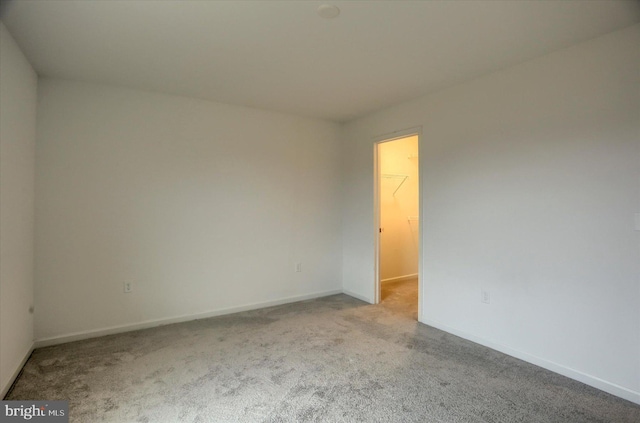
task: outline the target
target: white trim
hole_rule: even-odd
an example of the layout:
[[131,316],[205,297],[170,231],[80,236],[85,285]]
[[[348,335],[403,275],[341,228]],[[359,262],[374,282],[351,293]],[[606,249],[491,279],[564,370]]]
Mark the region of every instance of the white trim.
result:
[[425,296],[424,265],[425,258],[424,251],[425,241],[423,237],[424,233],[425,221],[423,202],[425,201],[424,181],[426,172],[426,157],[424,145],[425,141],[423,136],[422,125],[418,129],[418,150],[419,194],[419,214],[418,218],[419,228],[418,238],[419,242],[418,273],[418,320],[422,320],[424,313]]
[[11,387],[22,370],[27,361],[31,355],[35,347],[33,342],[23,357],[19,365],[15,370],[5,386],[2,387],[2,391],[0,391],[0,399],[4,399]]
[[282,299],[244,305],[242,306],[214,310],[206,312],[159,319],[148,320],[142,322],[115,326],[99,329],[77,332],[69,334],[39,339],[35,343],[35,348],[38,348],[109,335],[183,322],[229,314],[302,301],[339,294],[343,292],[342,290],[332,290],[303,295],[287,297]]
[[389,278],[383,279],[379,282],[382,284],[396,282],[409,280],[417,278],[419,275],[418,273],[415,273],[411,274],[400,276]]
[[348,290],[343,290],[342,292],[346,295],[347,295],[365,302],[371,304],[375,304],[371,299],[361,295],[355,293]]
[[640,404],[640,393],[585,373],[545,359],[512,348],[486,339],[475,336],[430,319],[425,319],[422,323],[436,328],[468,340],[530,363],[575,380],[629,401]]
[[377,304],[381,301],[380,276],[380,234],[381,220],[380,179],[380,167],[379,146],[384,140],[374,141],[374,167],[373,171],[374,189],[374,229],[374,252],[374,299],[373,304]]

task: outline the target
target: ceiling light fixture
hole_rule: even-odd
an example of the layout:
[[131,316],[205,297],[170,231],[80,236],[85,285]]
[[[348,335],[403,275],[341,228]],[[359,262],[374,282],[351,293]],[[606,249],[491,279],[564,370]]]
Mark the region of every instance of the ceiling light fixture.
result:
[[327,19],[331,19],[337,17],[340,13],[340,9],[337,7],[333,5],[327,4],[323,4],[318,7],[317,12],[320,17]]

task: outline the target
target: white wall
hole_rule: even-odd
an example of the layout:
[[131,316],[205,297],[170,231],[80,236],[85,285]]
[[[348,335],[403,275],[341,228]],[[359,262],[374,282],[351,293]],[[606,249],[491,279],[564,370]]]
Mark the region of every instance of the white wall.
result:
[[[43,78],[39,86],[36,188],[38,201],[36,216],[36,336],[41,346],[54,337],[54,342],[78,337],[145,325],[150,322],[176,320],[341,291],[340,184],[339,127],[334,123],[168,95]],[[123,281],[133,281],[133,293],[123,294]],[[295,263],[302,262],[302,273],[294,273]]]
[[0,399],[4,396],[31,350],[33,343],[33,317],[29,310],[33,303],[34,229],[34,180],[37,76],[4,25],[0,23],[0,234]]
[[419,247],[419,208],[418,135],[378,144],[378,154],[380,178],[379,198],[380,204],[380,225],[382,229],[380,236],[380,276],[381,282],[393,281],[417,275],[418,271]]
[[[343,289],[365,299],[373,300],[373,138],[404,128],[423,126],[420,165],[423,200],[424,292],[421,321],[528,360],[636,402],[640,402],[640,232],[634,231],[634,215],[640,208],[640,24],[387,110],[350,123],[344,131],[346,149],[343,227]],[[481,288],[490,291],[491,304],[480,303]]]

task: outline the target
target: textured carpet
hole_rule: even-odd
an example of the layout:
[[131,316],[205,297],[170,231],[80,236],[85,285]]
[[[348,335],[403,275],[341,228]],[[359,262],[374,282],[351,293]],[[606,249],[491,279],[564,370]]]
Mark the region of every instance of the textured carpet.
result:
[[410,302],[391,293],[381,305],[373,306],[343,295],[60,345],[35,350],[7,399],[69,399],[71,422],[358,422],[640,422],[640,407],[572,380],[416,322],[412,317],[415,310],[397,311],[397,303]]
[[414,320],[418,320],[418,278],[397,282],[389,282],[381,284],[381,305],[385,308],[398,314],[402,314]]

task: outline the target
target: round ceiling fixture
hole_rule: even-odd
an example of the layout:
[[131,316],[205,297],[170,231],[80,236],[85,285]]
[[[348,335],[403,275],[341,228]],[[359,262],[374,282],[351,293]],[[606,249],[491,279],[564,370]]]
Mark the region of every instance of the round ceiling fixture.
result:
[[333,5],[327,4],[323,4],[318,7],[317,12],[320,17],[327,19],[331,19],[337,17],[340,13],[340,9],[337,7]]

